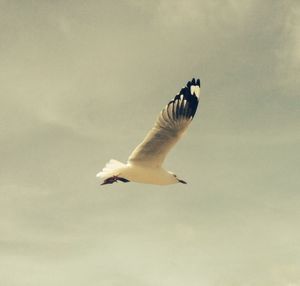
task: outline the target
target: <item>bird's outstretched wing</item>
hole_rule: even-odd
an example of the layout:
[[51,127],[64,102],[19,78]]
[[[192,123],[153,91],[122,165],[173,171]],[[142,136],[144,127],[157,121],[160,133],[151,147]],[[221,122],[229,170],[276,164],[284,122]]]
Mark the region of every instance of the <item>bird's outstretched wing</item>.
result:
[[142,165],[155,168],[161,166],[168,152],[180,138],[192,120],[196,112],[198,104],[200,92],[200,79],[194,80],[188,82],[186,86],[182,88],[178,95],[176,95],[174,99],[167,104],[158,117],[153,128],[149,132],[141,143],[137,146],[129,157],[128,163]]

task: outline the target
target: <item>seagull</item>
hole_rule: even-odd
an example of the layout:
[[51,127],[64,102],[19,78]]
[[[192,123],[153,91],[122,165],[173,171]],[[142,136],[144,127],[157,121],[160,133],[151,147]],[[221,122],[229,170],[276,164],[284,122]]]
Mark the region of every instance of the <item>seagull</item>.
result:
[[125,183],[129,182],[133,182],[158,185],[168,185],[178,183],[186,184],[186,181],[180,179],[173,173],[164,169],[162,166],[163,161],[170,150],[182,136],[191,122],[196,112],[199,100],[200,90],[200,79],[195,80],[194,78],[186,84],[175,97],[174,99],[169,102],[161,112],[156,120],[154,126],[148,133],[144,139],[132,152],[128,159],[127,164],[111,159],[102,170],[96,176],[103,180],[102,185],[111,184],[120,181]]

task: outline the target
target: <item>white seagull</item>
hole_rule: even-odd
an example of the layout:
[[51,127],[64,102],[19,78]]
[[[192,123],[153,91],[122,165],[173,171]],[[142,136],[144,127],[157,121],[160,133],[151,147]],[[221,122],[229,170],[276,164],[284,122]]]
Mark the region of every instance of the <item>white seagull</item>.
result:
[[167,154],[183,134],[191,122],[196,112],[199,100],[200,90],[200,80],[191,79],[173,100],[169,102],[161,112],[157,119],[153,128],[148,133],[145,138],[132,152],[128,159],[127,164],[111,159],[106,165],[101,172],[96,175],[104,181],[101,185],[110,184],[118,181],[127,182],[131,181],[140,183],[160,185],[167,185],[177,183],[181,183],[186,184],[186,182],[180,179],[173,173],[164,169],[162,164]]

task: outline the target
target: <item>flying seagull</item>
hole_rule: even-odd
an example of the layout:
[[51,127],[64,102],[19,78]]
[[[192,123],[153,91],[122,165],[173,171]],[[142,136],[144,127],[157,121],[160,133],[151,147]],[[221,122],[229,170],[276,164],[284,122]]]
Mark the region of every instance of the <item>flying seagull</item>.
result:
[[154,127],[149,131],[145,138],[132,152],[128,159],[127,164],[111,159],[105,166],[102,171],[97,174],[104,182],[100,185],[111,184],[118,181],[127,182],[131,181],[140,183],[160,185],[167,185],[177,183],[187,184],[184,180],[179,179],[176,175],[171,172],[164,169],[162,164],[167,154],[183,134],[191,122],[196,112],[199,100],[200,90],[200,80],[191,79],[186,85],[175,97],[172,101],[170,101],[162,111],[156,120]]

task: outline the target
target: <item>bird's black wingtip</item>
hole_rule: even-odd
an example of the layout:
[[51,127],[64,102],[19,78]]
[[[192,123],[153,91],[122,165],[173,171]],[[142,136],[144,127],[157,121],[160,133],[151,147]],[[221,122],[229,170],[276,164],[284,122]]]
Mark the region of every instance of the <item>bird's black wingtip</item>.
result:
[[[181,89],[180,91],[170,103],[169,101],[169,105],[174,103],[176,101],[180,101],[182,97],[187,103],[187,104],[184,108],[184,105],[180,105],[176,114],[180,115],[182,113],[185,117],[189,118],[193,118],[196,112],[199,100],[200,83],[200,79],[196,79],[194,77],[191,81],[187,82],[186,86]],[[196,87],[198,86],[199,88]]]
[[192,86],[199,86],[200,88],[200,79],[199,78],[197,79],[193,78],[190,82],[189,80],[186,86],[188,87],[188,88]]

